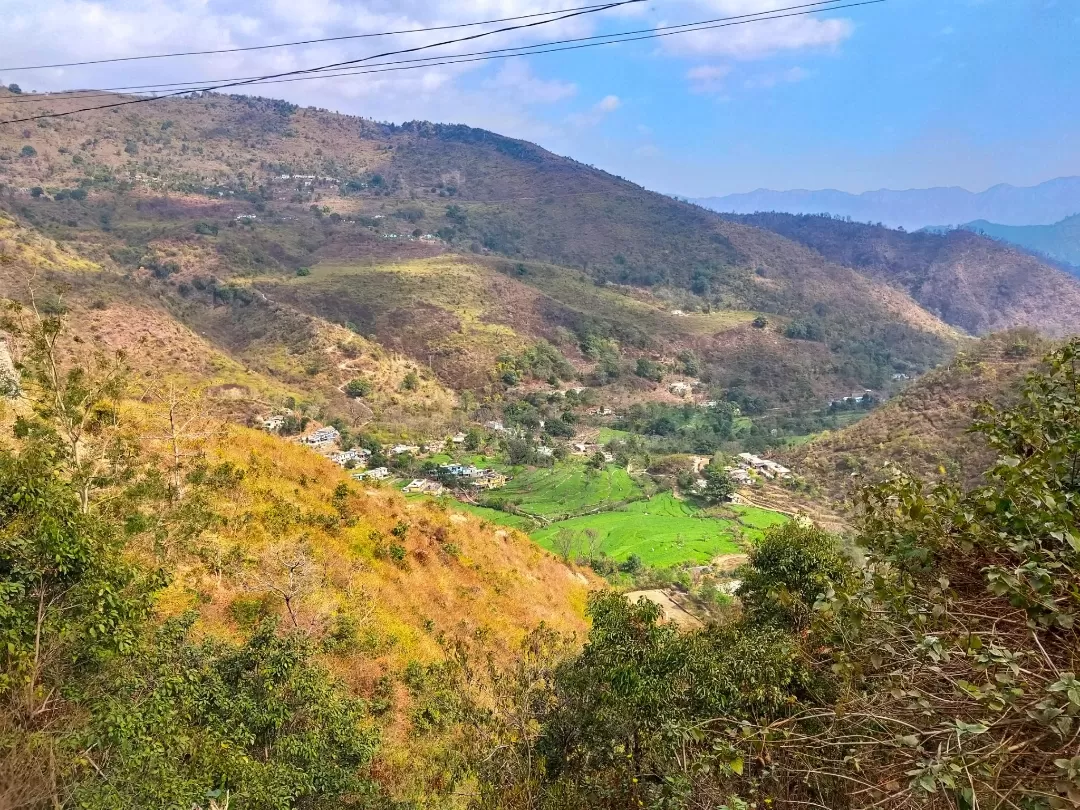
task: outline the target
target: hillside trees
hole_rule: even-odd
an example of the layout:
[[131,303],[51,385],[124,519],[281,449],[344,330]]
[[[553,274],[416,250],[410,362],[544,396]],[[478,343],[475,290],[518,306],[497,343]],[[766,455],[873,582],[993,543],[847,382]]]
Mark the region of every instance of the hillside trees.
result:
[[[60,341],[65,326],[59,316],[22,322],[24,402],[18,403],[14,437],[0,445],[0,798],[6,805],[31,808],[202,807],[211,799],[258,810],[349,806],[371,793],[364,771],[378,742],[360,703],[349,697],[314,658],[316,648],[305,637],[265,624],[243,643],[191,640],[191,616],[155,627],[155,598],[169,579],[165,564],[198,559],[200,532],[214,519],[203,491],[235,482],[240,474],[229,465],[212,467],[188,452],[187,440],[152,435],[150,443],[175,447],[161,459],[144,455],[134,428],[124,424],[119,371],[106,363],[104,375],[78,364],[78,345]],[[183,421],[184,403],[148,396],[144,402],[160,408],[165,421]],[[184,488],[173,486],[175,474],[184,477]]]
[[553,668],[543,689],[534,685],[532,742],[514,747],[514,762],[532,762],[527,791],[501,774],[487,775],[480,807],[609,808],[745,807],[763,799],[766,807],[891,808],[1014,808],[1048,810],[1075,806],[1080,799],[1080,683],[1076,678],[1080,649],[1075,620],[1080,604],[1080,345],[1079,339],[1050,354],[1043,368],[1030,376],[1015,407],[985,410],[976,427],[998,454],[984,485],[970,490],[946,482],[930,487],[903,473],[863,491],[858,555],[841,554],[836,538],[795,521],[766,535],[740,573],[743,614],[736,620],[684,634],[659,622],[659,607],[609,594],[594,595],[589,608],[593,624],[586,647]]

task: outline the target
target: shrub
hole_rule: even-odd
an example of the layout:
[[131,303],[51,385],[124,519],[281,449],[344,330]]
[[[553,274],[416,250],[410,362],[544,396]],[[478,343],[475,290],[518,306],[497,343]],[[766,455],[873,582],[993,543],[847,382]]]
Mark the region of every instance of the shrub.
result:
[[37,155],[36,149],[28,144],[23,146],[20,152],[20,155],[25,158],[31,158]]
[[22,94],[23,91],[19,85],[15,83],[10,83],[7,88],[11,93],[16,94]]
[[355,378],[344,385],[344,393],[351,398],[360,398],[368,396],[372,392],[373,388],[372,384],[368,381],[360,378]]

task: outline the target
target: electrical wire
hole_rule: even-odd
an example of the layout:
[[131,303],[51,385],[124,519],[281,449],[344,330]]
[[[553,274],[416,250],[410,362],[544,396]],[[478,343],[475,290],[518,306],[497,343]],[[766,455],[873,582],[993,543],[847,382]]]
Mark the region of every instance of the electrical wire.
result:
[[173,52],[169,53],[96,59],[64,63],[10,67],[0,67],[0,72],[26,71],[158,59],[203,55],[225,54],[350,40],[431,32],[507,22],[577,11],[601,8],[603,4],[593,5],[562,9],[488,20],[395,31],[377,32],[329,37],[288,42],[209,50]]
[[[765,11],[710,19],[689,23],[559,40],[543,43],[459,54],[436,56],[376,63],[375,67],[450,59],[465,61],[470,57],[504,53],[510,56],[527,56],[534,52],[539,53],[552,52],[533,50],[553,46],[598,40],[606,40],[680,29],[689,29],[724,22],[755,18],[769,19],[784,16],[781,12],[825,6],[817,11],[829,11],[851,7],[846,5],[836,6],[842,0],[819,0],[819,1]],[[89,97],[105,92],[175,89],[179,87],[196,88],[193,81],[136,85],[127,85],[89,90],[47,94],[50,99],[69,99]],[[258,84],[261,77],[248,76],[200,80],[204,82],[214,82],[251,81]],[[341,75],[358,75],[358,72],[341,72],[348,68],[329,68],[319,71],[315,77]],[[0,104],[30,103],[39,100],[34,98],[0,100]],[[453,64],[441,60],[439,64]],[[600,42],[596,44],[610,44],[607,42]],[[429,65],[417,65],[424,68]]]
[[[201,92],[207,92],[285,77],[312,73],[331,68],[341,67],[390,56],[415,52],[477,39],[502,33],[545,25],[618,7],[640,3],[645,0],[616,0],[602,6],[592,7],[586,10],[569,13],[553,18],[478,33],[456,39],[387,52],[311,68],[266,75],[255,80],[237,81],[198,89]],[[49,118],[58,118],[95,110],[113,108],[148,102],[161,98],[183,95],[194,90],[180,90],[153,97],[145,97],[62,112],[43,114],[5,121],[0,124],[22,123]]]

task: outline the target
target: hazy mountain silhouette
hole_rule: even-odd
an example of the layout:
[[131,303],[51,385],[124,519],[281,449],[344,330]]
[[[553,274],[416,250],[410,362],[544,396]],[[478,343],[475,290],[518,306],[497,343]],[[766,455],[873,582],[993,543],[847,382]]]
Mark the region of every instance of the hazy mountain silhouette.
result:
[[695,199],[695,203],[717,211],[744,214],[766,211],[806,214],[827,213],[865,222],[879,222],[892,227],[917,228],[965,223],[975,220],[985,220],[1004,225],[1041,225],[1055,223],[1080,211],[1080,176],[1053,179],[1032,187],[1022,187],[1000,184],[978,193],[957,187],[943,187],[897,191],[884,189],[855,194],[834,190],[802,190],[776,191],[761,189],[753,192]]

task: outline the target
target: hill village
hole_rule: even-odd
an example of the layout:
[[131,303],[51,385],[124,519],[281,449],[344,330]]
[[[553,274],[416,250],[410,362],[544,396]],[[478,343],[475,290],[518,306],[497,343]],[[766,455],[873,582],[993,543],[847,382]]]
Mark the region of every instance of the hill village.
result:
[[[494,469],[452,461],[432,466],[427,477],[411,478],[399,488],[406,494],[439,496],[450,494],[465,496],[502,488],[510,479],[509,475]],[[317,452],[341,467],[352,472],[351,477],[357,481],[388,482],[401,480],[396,471],[385,465],[370,467],[374,453],[369,448],[355,447],[342,448],[342,434],[334,426],[322,426],[295,438],[297,442]],[[778,462],[746,452],[736,455],[724,469],[736,486],[752,486],[762,481],[786,481],[794,479],[793,471]],[[383,456],[392,460],[406,456],[410,459],[422,459],[434,456],[465,452],[468,436],[462,431],[439,440],[421,444],[386,444],[381,447]],[[599,464],[614,464],[616,457],[595,441],[575,440],[568,443],[565,450],[566,455],[595,460]],[[491,434],[523,439],[525,432],[491,419],[479,427]],[[269,432],[279,432],[285,423],[285,416],[275,415],[262,419],[261,426]],[[555,448],[539,444],[534,450],[538,458],[552,458],[556,453]],[[705,479],[697,478],[695,488],[705,488]],[[597,413],[610,412],[606,409],[595,409]]]

